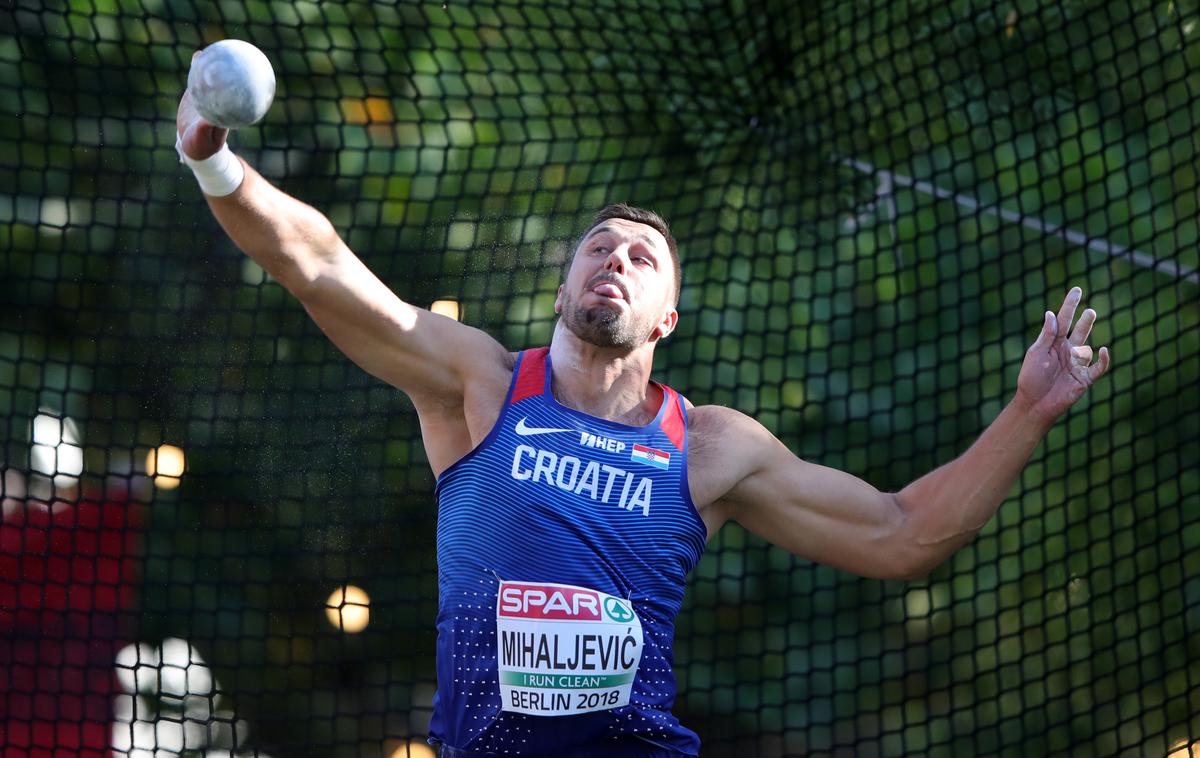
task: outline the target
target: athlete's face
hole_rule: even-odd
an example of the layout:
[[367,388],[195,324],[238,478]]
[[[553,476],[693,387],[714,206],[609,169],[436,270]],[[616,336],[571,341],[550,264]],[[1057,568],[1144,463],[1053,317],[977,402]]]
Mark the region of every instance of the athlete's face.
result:
[[609,219],[592,231],[579,245],[566,280],[559,289],[554,311],[561,314],[564,324],[580,339],[600,347],[630,350],[668,335],[676,325],[677,315],[673,302],[675,281],[672,261],[666,240],[661,233],[647,225],[622,219]]

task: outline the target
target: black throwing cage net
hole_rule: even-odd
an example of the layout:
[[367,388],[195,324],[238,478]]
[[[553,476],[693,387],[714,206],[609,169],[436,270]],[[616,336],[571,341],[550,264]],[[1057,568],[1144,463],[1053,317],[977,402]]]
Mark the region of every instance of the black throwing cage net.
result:
[[9,0],[0,4],[0,376],[4,484],[0,560],[0,739],[5,755],[103,754],[420,755],[434,686],[435,506],[414,412],[404,396],[364,374],[328,343],[297,302],[225,238],[174,151],[173,118],[193,50],[229,36],[255,42],[275,64],[280,94],[264,123],[235,133],[233,148],[285,190],[327,213],[352,248],[406,301],[453,312],[517,350],[549,340],[554,292],[573,239],[596,208],[617,200],[655,208],[673,223],[685,265],[679,329],[659,351],[658,376],[700,403],[729,404],[758,418],[799,455],[894,490],[962,451],[1008,400],[1042,313],[1076,283],[1101,316],[1094,343],[1111,345],[1115,367],[1041,444],[1006,504],[978,538],[922,582],[864,580],[794,558],[728,525],[693,575],[676,642],[677,714],[703,737],[705,755],[1200,754],[1200,442],[1196,129],[1200,122],[1200,13],[1195,0],[843,2],[664,0],[405,2],[254,0]]

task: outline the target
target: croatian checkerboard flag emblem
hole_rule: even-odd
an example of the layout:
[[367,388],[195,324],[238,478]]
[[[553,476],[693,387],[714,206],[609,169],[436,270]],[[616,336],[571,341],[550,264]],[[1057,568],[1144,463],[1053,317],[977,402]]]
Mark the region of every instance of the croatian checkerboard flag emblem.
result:
[[631,456],[631,460],[639,462],[665,470],[669,468],[670,453],[638,444],[634,444]]

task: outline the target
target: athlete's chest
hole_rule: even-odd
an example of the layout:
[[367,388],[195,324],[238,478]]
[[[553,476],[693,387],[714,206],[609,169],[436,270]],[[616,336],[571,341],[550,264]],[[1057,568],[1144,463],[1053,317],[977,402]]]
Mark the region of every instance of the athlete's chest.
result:
[[608,428],[583,417],[527,410],[508,418],[509,433],[500,435],[491,454],[499,459],[492,470],[503,470],[511,481],[519,483],[521,492],[572,506],[605,506],[650,517],[656,513],[655,503],[677,501],[696,511],[704,523],[707,537],[717,531],[724,519],[721,498],[737,483],[738,472],[725,462],[737,457],[722,447],[730,441],[709,429],[686,428],[686,437],[673,441],[663,433]]
[[510,486],[527,496],[543,501],[560,502],[571,507],[614,508],[649,518],[663,509],[682,504],[686,497],[687,464],[683,451],[676,448],[666,436],[657,430],[631,429],[532,403],[507,417],[507,423],[486,441],[484,454],[491,459],[493,472],[507,474]]

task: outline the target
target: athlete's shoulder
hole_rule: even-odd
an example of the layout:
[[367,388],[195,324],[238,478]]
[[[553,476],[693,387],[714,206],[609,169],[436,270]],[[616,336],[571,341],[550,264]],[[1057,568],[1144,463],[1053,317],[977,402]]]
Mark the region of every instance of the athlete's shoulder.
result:
[[711,534],[730,516],[723,499],[735,486],[755,469],[767,449],[767,442],[774,439],[761,424],[751,417],[735,409],[718,405],[702,405],[688,409],[688,478],[693,501],[702,514]]
[[727,452],[747,448],[751,443],[764,437],[773,439],[773,435],[755,419],[744,413],[735,409],[719,405],[701,405],[687,408],[687,413],[689,442],[694,458],[696,453],[704,452],[717,454],[724,458]]
[[726,406],[718,405],[706,405],[694,406],[685,399],[685,403],[688,411],[689,427],[720,429],[726,425],[738,426],[751,424],[758,425],[757,421],[740,411]]
[[753,417],[738,410],[720,405],[701,405],[688,410],[688,436],[692,464],[721,466],[728,471],[740,471],[745,468],[754,468],[781,445],[774,433]]

